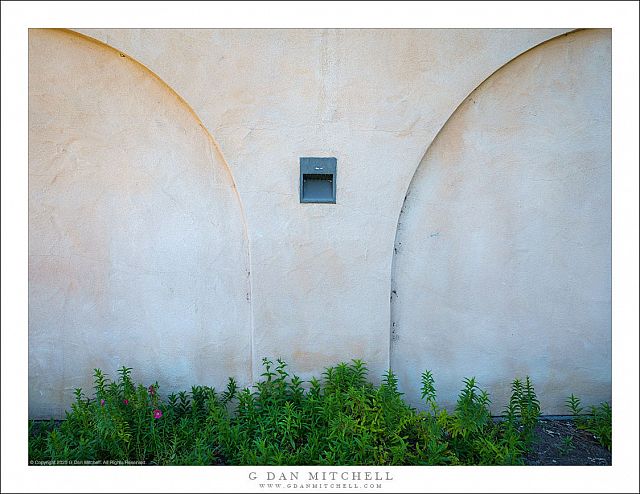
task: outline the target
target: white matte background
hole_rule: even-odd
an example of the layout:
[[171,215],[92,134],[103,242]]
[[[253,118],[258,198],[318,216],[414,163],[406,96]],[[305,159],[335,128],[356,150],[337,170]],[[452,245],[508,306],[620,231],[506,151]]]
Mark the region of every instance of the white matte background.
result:
[[[148,4],[127,4],[126,20],[114,9],[99,12],[99,20],[87,16],[97,14],[97,4],[59,4],[51,9],[31,4],[3,5],[3,141],[10,135],[13,143],[23,146],[3,146],[2,212],[3,216],[3,289],[2,340],[3,346],[2,407],[3,489],[28,490],[47,484],[51,490],[86,490],[88,485],[96,486],[96,490],[129,490],[135,485],[146,489],[156,483],[156,489],[178,489],[189,481],[189,490],[237,489],[241,469],[218,470],[214,481],[209,470],[189,469],[189,480],[175,478],[176,469],[153,469],[153,478],[137,470],[130,475],[121,469],[117,480],[95,482],[96,471],[73,470],[73,481],[66,469],[28,469],[23,466],[26,462],[26,442],[20,428],[10,426],[26,419],[26,177],[17,167],[6,167],[8,159],[26,164],[26,131],[26,97],[26,78],[14,80],[15,73],[26,75],[26,26],[85,24],[108,21],[115,27],[125,21],[130,28],[151,24]],[[614,421],[625,423],[625,435],[615,435],[621,456],[615,458],[613,467],[605,469],[553,469],[554,475],[546,469],[499,469],[499,486],[492,483],[488,490],[514,491],[525,485],[547,491],[584,489],[607,490],[630,490],[629,479],[636,477],[637,463],[637,437],[637,388],[629,379],[637,373],[637,280],[628,274],[637,272],[637,167],[617,167],[618,161],[637,163],[637,150],[629,147],[637,135],[637,5],[608,4],[583,5],[578,11],[572,3],[555,3],[553,22],[569,25],[614,26],[614,208],[614,371],[625,370],[614,374]],[[421,12],[370,8],[364,13],[354,3],[342,6],[339,18],[364,23],[369,27],[384,26],[409,27],[428,22],[424,27],[448,27],[453,24],[480,27],[513,26],[526,19],[529,26],[550,24],[550,13],[536,4],[500,4],[499,22],[497,4],[466,4],[446,7],[440,4],[415,6]],[[497,477],[492,469],[471,469],[464,479],[453,480],[454,471],[429,470],[429,484],[436,490],[477,490],[482,481]],[[304,25],[298,5],[285,11],[266,5],[264,12],[254,8],[262,22],[274,26],[282,25],[284,19],[293,26]],[[185,9],[181,15],[166,10],[154,13],[154,27],[203,23],[201,11],[189,19]],[[426,473],[422,468],[401,469],[405,476],[400,489],[422,490]],[[245,5],[234,11],[228,4],[225,8],[227,25],[247,25]],[[336,17],[322,6],[311,5],[316,11],[313,20],[329,26]],[[15,460],[9,474],[7,458]],[[10,203],[13,220],[7,222]],[[9,375],[6,371],[9,363],[13,369]],[[22,329],[8,332],[7,327]],[[616,60],[624,60],[624,64],[616,65]],[[257,20],[248,23],[256,28]]]

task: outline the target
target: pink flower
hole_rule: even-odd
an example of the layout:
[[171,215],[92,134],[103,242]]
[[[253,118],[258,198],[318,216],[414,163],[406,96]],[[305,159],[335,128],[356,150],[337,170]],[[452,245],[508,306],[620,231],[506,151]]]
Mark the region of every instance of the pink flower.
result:
[[103,406],[104,406],[105,402],[105,400],[103,399],[100,400],[100,405]]
[[124,399],[123,401],[124,405],[128,405],[129,404],[129,400],[128,399]]
[[155,419],[157,419],[161,418],[163,414],[162,414],[161,410],[157,409],[153,410],[153,415]]
[[150,385],[148,389],[151,396],[154,396],[155,394],[155,387],[152,385]]

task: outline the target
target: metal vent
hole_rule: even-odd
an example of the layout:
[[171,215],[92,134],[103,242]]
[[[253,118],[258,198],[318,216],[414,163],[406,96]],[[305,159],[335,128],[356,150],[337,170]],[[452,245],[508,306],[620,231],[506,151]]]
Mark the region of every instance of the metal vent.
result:
[[336,203],[336,169],[337,161],[336,158],[300,157],[300,203]]

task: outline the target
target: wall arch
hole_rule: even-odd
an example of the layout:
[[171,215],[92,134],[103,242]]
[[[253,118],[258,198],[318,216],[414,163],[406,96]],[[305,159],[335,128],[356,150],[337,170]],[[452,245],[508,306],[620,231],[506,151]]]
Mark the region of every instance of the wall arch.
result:
[[[389,367],[389,291],[393,247],[398,215],[407,186],[426,147],[462,99],[499,66],[538,43],[567,30],[555,29],[264,29],[80,29],[83,33],[132,54],[166,81],[191,104],[220,143],[231,166],[246,209],[251,241],[254,335],[254,377],[259,378],[261,356],[282,357],[305,378],[322,371],[323,367],[351,357],[367,360],[372,376],[379,376]],[[339,161],[338,202],[335,208],[301,208],[297,202],[298,162],[299,156],[335,156]]]
[[29,357],[30,417],[62,416],[76,386],[91,390],[90,371],[97,366],[110,373],[123,364],[134,368],[135,377],[144,382],[157,380],[169,389],[184,389],[196,383],[220,386],[231,374],[247,385],[251,380],[251,303],[248,241],[242,208],[230,171],[216,144],[192,110],[168,86],[127,55],[73,32],[60,30],[31,30],[29,38]]
[[390,361],[409,397],[419,396],[419,372],[427,367],[434,371],[443,403],[452,406],[463,377],[475,374],[493,394],[497,412],[506,400],[509,381],[518,375],[531,375],[539,388],[545,413],[564,413],[564,398],[574,391],[592,402],[609,399],[611,374],[610,223],[610,93],[610,30],[586,30],[560,36],[526,52],[498,70],[465,99],[434,140],[413,177],[398,222],[392,273]]

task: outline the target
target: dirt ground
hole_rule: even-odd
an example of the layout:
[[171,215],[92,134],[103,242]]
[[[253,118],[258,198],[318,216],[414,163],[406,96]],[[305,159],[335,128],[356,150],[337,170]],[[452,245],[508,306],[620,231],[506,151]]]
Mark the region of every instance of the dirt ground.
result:
[[525,465],[556,465],[563,466],[574,465],[593,466],[611,465],[611,452],[605,447],[601,446],[591,433],[577,428],[572,420],[541,419],[536,430],[536,437],[531,451],[525,458]]

